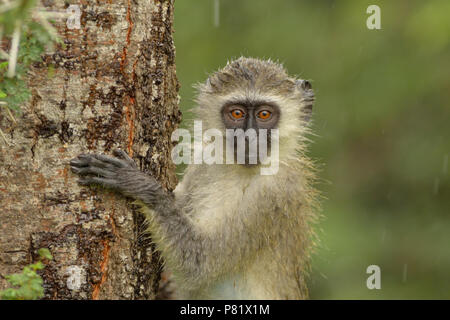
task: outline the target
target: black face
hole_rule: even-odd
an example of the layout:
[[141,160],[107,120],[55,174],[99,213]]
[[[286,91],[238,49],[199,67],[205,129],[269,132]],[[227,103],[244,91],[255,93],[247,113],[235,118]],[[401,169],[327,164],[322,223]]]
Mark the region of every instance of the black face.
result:
[[[255,129],[257,140],[259,142],[261,129],[267,129],[267,147],[270,153],[271,139],[271,129],[276,129],[280,116],[280,109],[276,104],[263,101],[248,102],[244,101],[240,101],[238,102],[231,102],[224,105],[222,109],[222,116],[226,129],[235,129],[236,135],[234,139],[234,144],[235,148],[234,153],[237,158],[237,150],[236,146],[240,136],[236,129],[242,129],[244,133],[245,137],[245,164],[256,164],[261,162],[258,151],[250,155],[250,143],[256,143],[245,133],[249,129]],[[257,159],[256,162],[250,159]],[[238,160],[235,157],[235,163]]]
[[235,103],[233,102],[225,105],[222,109],[222,115],[225,126],[228,129],[241,129],[245,130],[252,128],[258,131],[258,129],[270,129],[275,128],[278,122],[280,114],[280,111],[278,106],[274,104],[265,102],[254,102],[250,103],[246,102]]

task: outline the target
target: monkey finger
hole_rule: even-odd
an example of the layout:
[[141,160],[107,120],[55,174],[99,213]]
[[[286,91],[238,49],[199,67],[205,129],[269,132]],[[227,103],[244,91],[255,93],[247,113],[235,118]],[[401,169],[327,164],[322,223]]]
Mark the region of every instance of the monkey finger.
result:
[[72,172],[83,176],[84,175],[93,174],[97,175],[101,177],[109,178],[113,178],[115,175],[115,173],[111,171],[96,167],[88,166],[90,167],[84,167],[80,168],[71,166],[73,167],[71,167]]
[[101,168],[113,169],[115,167],[105,162],[97,160],[94,156],[95,155],[80,155],[80,156],[72,160],[71,159],[70,165],[76,167],[86,167],[91,166]]
[[88,163],[86,162],[81,161],[77,158],[73,158],[75,159],[70,160],[69,165],[70,163],[71,167],[84,167],[88,165]]
[[82,154],[78,155],[75,159],[79,160],[80,161],[89,161],[93,156],[93,154]]
[[115,149],[114,151],[113,149],[113,154],[118,157],[126,161],[131,165],[134,167],[136,167],[136,165],[133,159],[124,151],[120,149]]
[[94,154],[95,159],[114,166],[117,167],[121,168],[126,167],[126,165],[123,160],[120,160],[114,157],[109,156],[101,154]]
[[72,162],[71,165],[71,170],[73,173],[80,174],[80,173],[83,169],[79,167],[72,165]]
[[87,156],[87,155],[82,154],[78,156],[77,157],[70,160],[70,165],[73,166],[81,167],[88,166],[89,164],[89,159]]

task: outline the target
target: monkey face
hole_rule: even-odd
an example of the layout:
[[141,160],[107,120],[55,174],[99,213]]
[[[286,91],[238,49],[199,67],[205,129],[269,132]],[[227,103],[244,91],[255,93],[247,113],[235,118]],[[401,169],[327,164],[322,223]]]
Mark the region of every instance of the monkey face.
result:
[[[265,160],[261,158],[270,155],[271,139],[271,129],[276,129],[280,116],[280,108],[275,103],[264,101],[230,101],[224,105],[221,111],[223,122],[227,131],[226,137],[227,143],[227,148],[232,148],[234,153],[235,161],[240,164],[251,165],[259,164]],[[267,151],[261,152],[261,147],[267,147]],[[243,159],[239,159],[241,154]]]
[[[310,81],[290,77],[282,65],[269,60],[265,61],[257,59],[242,57],[229,63],[225,67],[211,75],[206,82],[197,85],[198,91],[196,112],[198,117],[203,121],[205,128],[233,132],[233,137],[223,141],[227,143],[227,161],[232,158],[230,153],[234,153],[236,158],[236,154],[240,151],[235,147],[239,139],[244,139],[246,164],[265,164],[259,152],[252,152],[251,143],[255,138],[251,135],[251,131],[256,133],[256,138],[260,143],[262,136],[266,137],[267,153],[271,158],[285,161],[290,158],[298,158],[298,151],[303,150],[306,140],[305,136],[309,131],[308,122],[311,116],[314,99],[314,94]],[[261,132],[265,130],[265,136]],[[229,143],[232,147],[228,148]]]

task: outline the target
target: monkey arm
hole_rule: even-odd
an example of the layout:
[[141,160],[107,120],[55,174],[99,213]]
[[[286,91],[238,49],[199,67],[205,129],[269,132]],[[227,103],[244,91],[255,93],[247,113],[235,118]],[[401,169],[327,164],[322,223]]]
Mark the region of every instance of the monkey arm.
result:
[[125,195],[142,201],[151,206],[155,204],[162,198],[167,195],[156,180],[142,172],[138,169],[134,161],[122,150],[117,149],[113,152],[118,158],[100,154],[83,154],[70,161],[71,169],[74,173],[81,175],[79,182],[82,185],[89,185],[94,184],[117,191]]
[[[134,162],[124,151],[115,150],[114,154],[119,158],[98,154],[81,155],[70,162],[72,171],[82,176],[78,182],[82,185],[90,185],[94,184],[115,190],[125,195],[141,201],[151,209],[147,214],[152,235],[154,241],[162,252],[167,263],[175,274],[180,274],[180,278],[192,285],[207,281],[235,268],[247,258],[256,253],[262,245],[267,234],[261,230],[252,232],[246,226],[238,217],[231,217],[229,221],[224,221],[221,227],[208,233],[201,232],[195,224],[183,211],[182,204],[178,204],[172,193],[166,192],[154,178],[140,171],[136,166]],[[255,225],[262,225],[256,221]],[[263,217],[260,212],[259,218]]]
[[116,157],[99,154],[82,154],[70,161],[71,170],[80,176],[79,184],[84,186],[97,185],[114,190],[122,194],[143,202],[148,207],[152,209],[152,213],[147,214],[153,239],[170,265],[184,273],[201,275],[200,269],[203,252],[198,248],[203,243],[195,233],[191,222],[181,211],[176,204],[175,198],[172,193],[166,192],[154,178],[140,171],[133,160],[123,151],[118,149],[113,152]]

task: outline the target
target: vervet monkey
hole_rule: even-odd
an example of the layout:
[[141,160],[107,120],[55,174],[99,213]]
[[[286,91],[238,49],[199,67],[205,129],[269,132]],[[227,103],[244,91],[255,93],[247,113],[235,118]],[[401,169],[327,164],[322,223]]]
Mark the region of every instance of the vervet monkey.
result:
[[117,191],[140,202],[149,224],[149,230],[153,240],[161,252],[167,267],[172,273],[177,292],[177,298],[196,299],[298,299],[307,298],[306,278],[309,268],[309,262],[315,239],[311,226],[317,218],[317,192],[313,189],[314,171],[311,161],[305,155],[307,124],[311,114],[314,96],[309,82],[288,76],[284,68],[275,62],[243,57],[228,63],[223,69],[212,74],[205,83],[198,86],[196,115],[202,120],[204,129],[217,128],[225,135],[225,130],[254,129],[259,137],[261,129],[278,129],[279,141],[278,161],[279,167],[274,175],[262,175],[259,169],[262,165],[260,157],[254,164],[246,163],[252,156],[246,149],[244,164],[189,164],[182,180],[173,193],[166,192],[154,178],[140,171],[132,160],[124,151],[114,150],[115,157],[99,154],[83,154],[71,161],[72,171],[80,175],[80,185],[97,184]]

